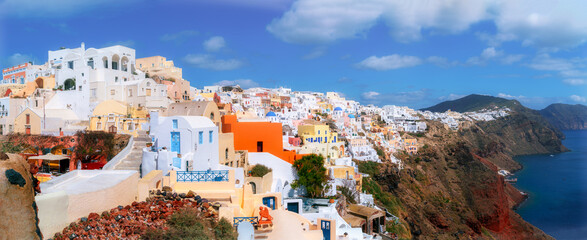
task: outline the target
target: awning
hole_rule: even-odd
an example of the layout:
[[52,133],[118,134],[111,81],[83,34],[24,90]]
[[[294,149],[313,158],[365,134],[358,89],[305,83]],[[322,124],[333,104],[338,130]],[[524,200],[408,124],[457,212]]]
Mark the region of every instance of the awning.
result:
[[55,155],[50,153],[45,155],[35,156],[29,157],[29,159],[33,159],[50,160],[61,160],[70,159],[70,157],[66,155]]

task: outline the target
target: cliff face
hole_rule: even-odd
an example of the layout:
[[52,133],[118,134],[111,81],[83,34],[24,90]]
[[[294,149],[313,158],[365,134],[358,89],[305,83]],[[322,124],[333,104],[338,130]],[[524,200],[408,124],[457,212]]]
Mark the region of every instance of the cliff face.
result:
[[562,130],[578,130],[587,129],[587,106],[578,104],[574,105],[564,104],[552,104],[539,112],[545,118],[553,125],[558,128]]
[[417,155],[398,154],[406,166],[403,170],[397,170],[393,164],[385,164],[379,167],[380,171],[373,175],[373,179],[386,191],[397,197],[400,207],[394,208],[391,212],[399,216],[409,233],[402,236],[417,239],[466,239],[471,238],[496,239],[553,239],[539,229],[524,221],[512,208],[522,202],[525,197],[495,172],[499,169],[517,170],[521,166],[512,159],[512,155],[556,152],[565,151],[565,147],[561,145],[561,133],[532,114],[515,112],[510,116],[495,121],[470,123],[458,131],[451,131],[438,122],[428,122],[429,129],[425,136],[417,138],[420,148]]

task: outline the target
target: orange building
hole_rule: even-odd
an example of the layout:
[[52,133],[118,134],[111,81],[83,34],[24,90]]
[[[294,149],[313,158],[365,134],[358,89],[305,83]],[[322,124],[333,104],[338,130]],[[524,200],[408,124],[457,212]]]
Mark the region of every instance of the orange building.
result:
[[11,84],[23,84],[25,83],[26,73],[27,68],[33,64],[28,63],[24,63],[24,64],[17,65],[12,67],[3,69],[2,74],[3,74],[3,78],[1,82],[0,83]]
[[222,132],[227,133],[232,132],[234,135],[234,146],[235,150],[246,150],[249,152],[267,152],[287,162],[292,163],[303,156],[298,154],[294,151],[283,150],[282,133],[282,123],[266,122],[253,122],[243,121],[239,122],[236,115],[226,115],[222,117]]

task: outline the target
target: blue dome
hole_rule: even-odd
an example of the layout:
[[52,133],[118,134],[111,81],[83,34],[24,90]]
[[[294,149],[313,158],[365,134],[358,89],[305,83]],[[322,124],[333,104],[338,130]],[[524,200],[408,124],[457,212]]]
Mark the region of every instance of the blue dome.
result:
[[333,110],[336,111],[342,111],[342,108],[338,107],[337,107]]
[[354,118],[356,117],[352,114],[349,114],[348,117],[350,118]]
[[267,113],[266,116],[267,117],[274,117],[277,115],[272,111],[271,111]]

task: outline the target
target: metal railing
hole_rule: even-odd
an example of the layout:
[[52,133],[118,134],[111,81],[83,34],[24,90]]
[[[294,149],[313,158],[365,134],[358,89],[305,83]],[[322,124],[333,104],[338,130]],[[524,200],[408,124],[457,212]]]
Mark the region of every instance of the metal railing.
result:
[[229,180],[228,173],[230,172],[227,170],[210,170],[206,171],[177,171],[177,182],[228,182]]
[[249,222],[254,226],[258,224],[258,217],[234,217],[233,222],[233,226],[236,227],[242,222]]

